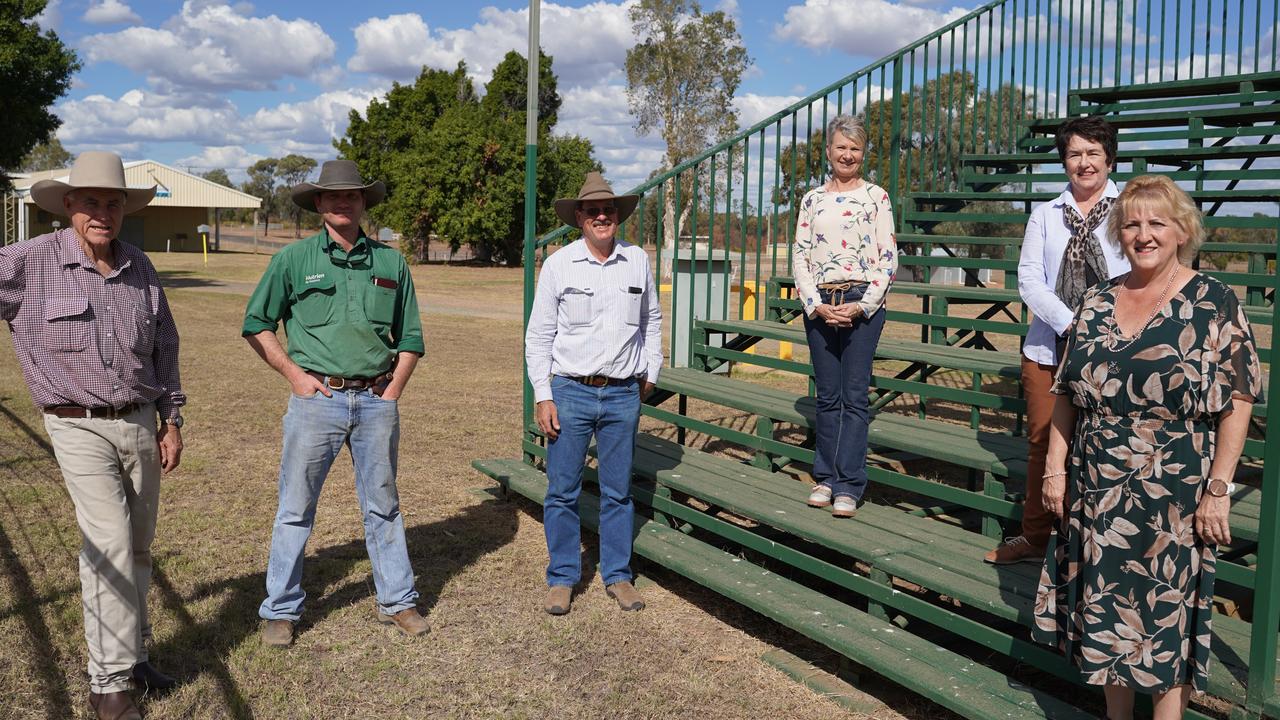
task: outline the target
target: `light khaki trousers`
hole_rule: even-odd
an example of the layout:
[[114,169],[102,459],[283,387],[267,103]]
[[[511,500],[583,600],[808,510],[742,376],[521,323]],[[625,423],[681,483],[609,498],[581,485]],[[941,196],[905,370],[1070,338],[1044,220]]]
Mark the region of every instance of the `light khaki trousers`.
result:
[[145,644],[152,634],[145,606],[153,567],[150,550],[156,525],[161,471],[156,434],[156,409],[151,403],[121,419],[67,419],[45,414],[45,426],[75,509],[82,540],[79,562],[85,634],[88,648],[88,671],[91,693],[107,693],[130,689],[132,666],[147,659]]

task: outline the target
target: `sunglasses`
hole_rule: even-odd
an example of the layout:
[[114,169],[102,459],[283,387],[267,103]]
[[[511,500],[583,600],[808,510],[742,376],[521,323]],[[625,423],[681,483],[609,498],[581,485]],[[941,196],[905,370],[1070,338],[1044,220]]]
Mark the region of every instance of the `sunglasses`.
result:
[[613,217],[617,212],[617,208],[613,206],[594,206],[581,208],[581,212],[582,212],[589,217],[597,217],[602,214]]

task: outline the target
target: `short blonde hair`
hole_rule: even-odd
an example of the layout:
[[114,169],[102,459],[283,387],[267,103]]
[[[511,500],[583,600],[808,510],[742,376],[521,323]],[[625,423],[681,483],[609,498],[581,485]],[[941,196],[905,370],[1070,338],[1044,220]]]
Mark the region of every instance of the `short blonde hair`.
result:
[[1170,220],[1187,236],[1187,240],[1179,250],[1178,259],[1184,265],[1190,266],[1196,257],[1205,238],[1202,214],[1188,194],[1167,177],[1162,175],[1144,175],[1128,181],[1116,201],[1109,218],[1108,237],[1114,243],[1119,246],[1121,229],[1131,214],[1142,208],[1155,208],[1160,214],[1167,214]]
[[862,145],[865,151],[867,140],[867,133],[862,118],[855,115],[843,114],[836,117],[828,123],[826,130],[825,144],[829,149],[835,140],[837,133],[843,134]]

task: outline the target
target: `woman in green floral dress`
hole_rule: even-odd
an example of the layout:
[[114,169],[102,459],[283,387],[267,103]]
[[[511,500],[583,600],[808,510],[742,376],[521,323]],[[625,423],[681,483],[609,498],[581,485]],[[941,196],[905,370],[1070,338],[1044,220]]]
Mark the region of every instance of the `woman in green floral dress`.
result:
[[1130,181],[1117,200],[1110,223],[1110,239],[1119,242],[1133,270],[1088,291],[1077,311],[1053,391],[1062,395],[1056,403],[1045,475],[1044,504],[1063,521],[1050,547],[1036,600],[1034,639],[1061,648],[1089,684],[1104,685],[1109,719],[1132,718],[1135,690],[1154,695],[1156,720],[1181,718],[1192,690],[1203,691],[1207,680],[1216,545],[1230,542],[1228,519],[1232,478],[1242,449],[1253,404],[1262,400],[1262,372],[1251,329],[1232,289],[1189,268],[1204,235],[1200,215],[1188,196],[1164,176],[1145,176]]

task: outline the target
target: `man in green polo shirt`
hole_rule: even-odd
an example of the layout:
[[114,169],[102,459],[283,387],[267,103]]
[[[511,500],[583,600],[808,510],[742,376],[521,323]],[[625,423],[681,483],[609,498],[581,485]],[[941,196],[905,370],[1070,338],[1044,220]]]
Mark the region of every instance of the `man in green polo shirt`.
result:
[[[353,161],[337,160],[324,163],[319,180],[292,188],[293,202],[321,215],[325,226],[320,233],[290,245],[275,255],[247,305],[242,334],[264,361],[287,379],[293,391],[283,423],[283,446],[279,477],[279,506],[274,525],[266,579],[267,596],[260,607],[264,644],[281,647],[289,646],[306,597],[301,585],[304,550],[314,522],[317,500],[330,467],[344,445],[348,446],[354,463],[357,492],[378,600],[377,619],[417,637],[430,629],[416,608],[417,593],[409,560],[396,484],[399,420],[397,402],[425,348],[412,277],[401,253],[366,236],[359,225],[365,211],[386,197],[383,182],[364,183]],[[281,320],[288,339],[287,353],[275,333]]]

